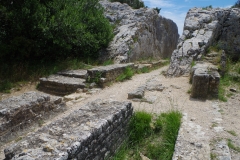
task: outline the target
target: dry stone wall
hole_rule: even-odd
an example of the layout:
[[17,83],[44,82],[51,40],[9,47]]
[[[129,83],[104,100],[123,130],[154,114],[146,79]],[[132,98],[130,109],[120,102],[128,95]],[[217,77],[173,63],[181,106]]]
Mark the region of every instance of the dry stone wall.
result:
[[105,17],[108,18],[111,23],[117,27],[113,30],[115,35],[107,50],[102,52],[100,56],[101,59],[114,59],[115,63],[131,62],[135,61],[149,58],[153,58],[157,59],[170,57],[172,52],[176,47],[178,38],[179,38],[177,26],[172,20],[164,18],[157,13],[154,9],[144,8],[137,9],[133,9],[126,4],[122,4],[118,2],[111,3],[106,0],[100,2],[104,8],[105,13]]
[[225,50],[226,54],[231,56],[240,58],[240,22],[240,9],[236,8],[232,8],[222,9],[218,8],[214,9],[209,8],[205,9],[199,8],[191,8],[187,14],[185,21],[183,34],[179,39],[177,47],[173,52],[171,58],[171,62],[170,66],[168,70],[168,76],[180,76],[185,74],[189,74],[191,68],[191,64],[193,60],[201,60],[206,53],[209,46],[214,45],[219,48]]
[[126,137],[128,123],[133,113],[133,109],[130,102],[118,102],[97,100],[84,106],[80,106],[79,109],[74,111],[70,114],[63,118],[43,127],[36,132],[28,135],[23,139],[7,148],[4,151],[7,160],[13,159],[18,160],[22,159],[35,160],[50,160],[54,159],[59,160],[75,159],[82,160],[102,160],[107,158],[114,154],[117,148],[119,147]]

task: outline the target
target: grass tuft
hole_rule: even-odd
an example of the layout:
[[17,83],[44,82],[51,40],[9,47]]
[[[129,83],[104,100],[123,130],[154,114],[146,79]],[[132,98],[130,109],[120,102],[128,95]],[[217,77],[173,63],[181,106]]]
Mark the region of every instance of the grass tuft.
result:
[[144,112],[136,112],[133,116],[130,122],[129,127],[129,139],[122,146],[116,154],[111,160],[118,160],[135,159],[137,160],[141,159],[139,152],[141,153],[150,159],[171,160],[174,152],[175,143],[177,139],[178,131],[180,127],[182,114],[178,111],[168,111],[170,112],[160,114],[156,117],[148,113]]
[[116,78],[117,81],[123,81],[127,79],[131,79],[134,74],[134,72],[132,68],[130,67],[126,67],[123,73]]
[[232,130],[226,132],[228,132],[228,133],[234,136],[237,136],[236,132]]
[[238,152],[240,152],[240,147],[236,146],[233,144],[231,139],[228,139],[228,147]]

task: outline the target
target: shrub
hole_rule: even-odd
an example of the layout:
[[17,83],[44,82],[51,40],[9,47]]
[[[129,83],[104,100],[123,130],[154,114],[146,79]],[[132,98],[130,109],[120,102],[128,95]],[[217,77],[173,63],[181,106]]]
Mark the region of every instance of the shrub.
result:
[[144,7],[144,2],[143,2],[139,0],[110,0],[111,2],[115,2],[126,3],[130,6],[135,9],[138,9]]
[[[107,47],[113,36],[112,27],[107,19],[103,16],[103,9],[98,2],[100,0],[48,0],[50,1],[42,0],[14,0],[10,1],[0,1],[0,64],[1,72],[7,73],[8,72],[14,75],[11,70],[12,66],[16,68],[22,68],[21,72],[37,64],[43,65],[47,62],[53,63],[53,61],[63,60],[69,57],[76,58],[85,58],[85,59],[98,57],[98,51],[102,48]],[[7,76],[0,75],[1,80]]]
[[240,0],[239,0],[235,3],[236,4],[231,7],[233,8],[240,8]]
[[117,81],[123,81],[127,79],[131,79],[134,74],[134,72],[131,67],[126,67],[123,73],[116,78]]

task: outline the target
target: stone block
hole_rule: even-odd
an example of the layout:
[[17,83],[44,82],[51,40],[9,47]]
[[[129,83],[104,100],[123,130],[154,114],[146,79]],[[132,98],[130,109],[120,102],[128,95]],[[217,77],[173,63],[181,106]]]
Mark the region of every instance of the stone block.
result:
[[145,90],[146,86],[141,86],[139,87],[134,91],[129,93],[128,94],[128,99],[140,98],[138,99],[140,99],[144,97]]
[[105,66],[101,66],[96,68],[90,69],[86,72],[88,72],[88,80],[91,81],[98,83],[100,86],[105,87],[107,83],[109,83],[115,81],[118,76],[122,74],[127,67],[134,68],[134,64],[132,63],[129,63],[125,64],[116,64]]
[[64,76],[78,78],[86,79],[87,77],[87,70],[80,69],[78,70],[71,70],[59,72],[57,74]]
[[196,69],[193,76],[192,85],[191,97],[196,98],[207,98],[209,85],[209,77],[210,77],[208,73],[208,70],[207,69],[199,68],[197,69]]
[[38,89],[47,93],[53,94],[56,95],[62,96],[76,92],[78,88],[82,88],[82,89],[86,87],[85,83],[85,79],[68,77],[63,76],[59,75],[51,75],[51,76],[44,78],[40,78],[40,82],[39,87]]

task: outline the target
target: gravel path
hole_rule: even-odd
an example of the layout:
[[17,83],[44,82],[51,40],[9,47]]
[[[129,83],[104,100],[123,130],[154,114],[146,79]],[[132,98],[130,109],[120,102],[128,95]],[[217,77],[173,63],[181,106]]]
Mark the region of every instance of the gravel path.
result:
[[[161,73],[167,69],[167,66],[148,73],[136,75],[130,80],[113,84],[112,85],[101,90],[93,90],[87,94],[83,93],[75,94],[80,99],[67,102],[68,107],[69,109],[63,113],[46,121],[44,125],[49,123],[55,119],[57,119],[67,115],[74,110],[82,106],[82,105],[97,99],[105,99],[121,101],[128,101],[128,93],[145,84],[150,81],[160,84],[165,87],[163,91],[145,91],[145,96],[144,100],[149,102],[137,101],[132,101],[135,110],[142,110],[153,113],[159,113],[174,109],[180,110],[183,114],[182,124],[176,145],[175,152],[173,159],[176,160],[193,160],[197,159],[202,160],[209,160],[211,155],[213,157],[224,158],[224,157],[235,160],[240,160],[240,153],[231,150],[229,152],[226,139],[231,139],[236,146],[240,146],[240,125],[239,121],[240,117],[240,95],[237,93],[231,97],[227,103],[221,103],[217,100],[199,100],[190,98],[190,96],[187,92],[192,87],[189,83],[189,77],[170,78],[165,78]],[[6,146],[1,146],[0,159],[3,159],[3,148]],[[237,134],[235,136],[226,131],[233,131]],[[31,131],[38,129],[35,125],[35,129],[31,128]]]

